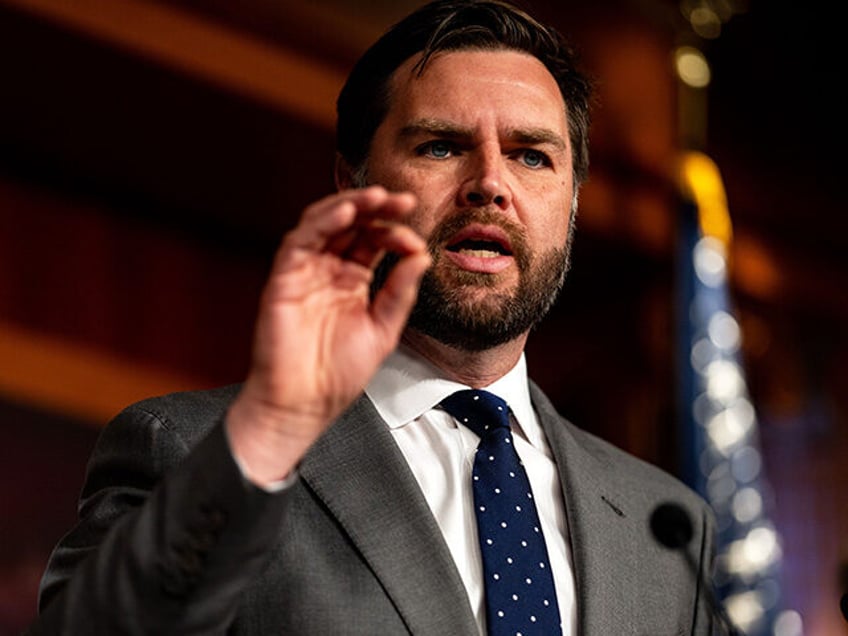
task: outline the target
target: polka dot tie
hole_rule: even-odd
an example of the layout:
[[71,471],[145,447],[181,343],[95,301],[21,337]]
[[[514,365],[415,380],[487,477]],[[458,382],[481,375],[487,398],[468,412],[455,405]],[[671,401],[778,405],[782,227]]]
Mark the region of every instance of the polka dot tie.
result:
[[522,464],[513,446],[507,403],[498,397],[482,390],[461,390],[444,399],[440,406],[481,438],[474,460],[472,482],[485,585],[487,626],[489,636],[521,636],[561,634],[560,617],[547,552],[530,485]]

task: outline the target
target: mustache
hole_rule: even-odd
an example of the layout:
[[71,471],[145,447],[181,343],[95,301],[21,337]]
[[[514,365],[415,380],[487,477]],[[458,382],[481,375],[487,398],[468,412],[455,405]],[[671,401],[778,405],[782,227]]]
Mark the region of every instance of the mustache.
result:
[[513,257],[515,258],[520,271],[525,271],[529,266],[532,259],[524,229],[514,222],[504,216],[502,212],[486,208],[472,208],[459,211],[441,220],[433,230],[427,240],[428,249],[434,261],[440,257],[441,249],[459,232],[469,225],[474,224],[490,225],[497,226],[505,232],[509,239]]
[[[472,208],[456,212],[438,223],[427,239],[427,247],[432,258],[431,271],[441,258],[443,247],[460,231],[470,224],[475,223],[498,226],[507,234],[519,272],[523,274],[530,270],[532,256],[524,230],[501,213],[490,208]],[[382,287],[389,274],[400,258],[396,253],[388,252],[380,261],[374,271],[370,287],[371,300]]]

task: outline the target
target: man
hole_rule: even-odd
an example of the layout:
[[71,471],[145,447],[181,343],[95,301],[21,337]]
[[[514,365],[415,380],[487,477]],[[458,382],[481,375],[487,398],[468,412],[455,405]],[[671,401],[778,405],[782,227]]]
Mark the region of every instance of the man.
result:
[[[156,398],[128,407],[103,432],[89,466],[77,525],[55,549],[41,585],[40,616],[32,633],[463,634],[497,633],[504,611],[488,607],[499,573],[490,576],[487,547],[478,541],[471,468],[481,436],[447,412],[455,391],[482,389],[506,401],[512,442],[526,469],[543,556],[537,567],[552,574],[553,629],[530,613],[525,634],[709,634],[710,624],[696,581],[709,568],[712,522],[706,506],[678,481],[572,426],[556,414],[548,399],[527,378],[523,350],[529,332],[554,301],[567,270],[578,188],[587,175],[588,86],[560,35],[500,1],[441,0],[421,8],[389,31],[357,64],[339,98],[337,182],[341,191],[312,205],[282,242],[260,303],[251,368],[244,385]],[[657,546],[649,531],[650,512],[663,500],[677,501],[696,522],[691,548],[701,574],[691,573],[681,555]],[[531,601],[539,579],[526,578]]]

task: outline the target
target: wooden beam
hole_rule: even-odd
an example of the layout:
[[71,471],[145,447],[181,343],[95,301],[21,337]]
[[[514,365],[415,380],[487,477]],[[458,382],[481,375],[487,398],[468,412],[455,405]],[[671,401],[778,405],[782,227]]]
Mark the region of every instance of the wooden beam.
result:
[[331,130],[335,123],[335,101],[344,80],[344,74],[338,70],[309,58],[295,51],[267,43],[170,5],[134,0],[0,0],[4,4],[61,25],[66,28],[106,42],[174,69],[203,79],[221,87]]

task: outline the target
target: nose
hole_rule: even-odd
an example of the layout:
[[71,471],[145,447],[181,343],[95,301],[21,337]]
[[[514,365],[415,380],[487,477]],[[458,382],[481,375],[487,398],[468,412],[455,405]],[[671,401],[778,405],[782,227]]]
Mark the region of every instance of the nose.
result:
[[511,203],[511,193],[504,179],[503,158],[499,149],[478,148],[475,152],[469,153],[469,164],[467,173],[459,194],[462,205],[477,207],[492,204],[501,209],[507,209]]

